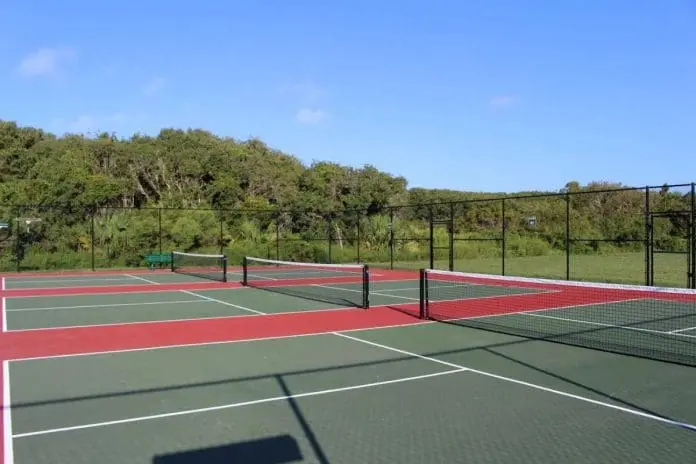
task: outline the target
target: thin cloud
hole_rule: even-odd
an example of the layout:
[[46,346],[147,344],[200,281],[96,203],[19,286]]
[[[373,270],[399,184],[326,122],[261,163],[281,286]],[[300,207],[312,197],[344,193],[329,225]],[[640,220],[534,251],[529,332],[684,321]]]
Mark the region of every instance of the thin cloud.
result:
[[144,84],[142,88],[142,92],[147,96],[151,96],[163,90],[167,85],[167,80],[161,77],[152,77],[148,82]]
[[323,110],[319,109],[302,108],[297,112],[296,116],[296,120],[302,124],[310,125],[314,125],[319,124],[324,121],[328,118],[328,113]]
[[74,50],[70,48],[43,48],[24,57],[20,63],[17,69],[20,75],[30,78],[33,77],[56,77],[62,74],[65,66],[76,59],[76,54]]
[[310,81],[282,86],[278,89],[281,94],[292,96],[300,100],[302,104],[309,105],[314,104],[326,96],[327,92],[324,88]]
[[516,97],[508,95],[500,95],[494,97],[489,101],[489,105],[494,108],[506,108],[514,105],[519,101]]

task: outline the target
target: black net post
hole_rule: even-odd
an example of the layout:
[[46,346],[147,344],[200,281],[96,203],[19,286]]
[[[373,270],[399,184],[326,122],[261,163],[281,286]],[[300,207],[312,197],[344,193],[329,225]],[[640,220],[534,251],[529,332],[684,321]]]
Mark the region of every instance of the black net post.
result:
[[566,204],[565,207],[565,268],[566,280],[570,280],[570,263],[571,241],[570,216],[570,206],[571,208],[570,194],[566,192],[565,199]]
[[222,280],[225,284],[228,280],[227,278],[228,264],[228,260],[226,256],[221,257],[222,264],[222,272],[223,272],[222,276],[223,276]]
[[363,269],[363,308],[368,309],[370,306],[370,302],[369,300],[370,288],[369,267],[366,264]]
[[427,298],[426,270],[421,268],[419,274],[419,316],[422,320],[427,318],[426,304]]
[[505,270],[506,254],[506,233],[507,227],[506,212],[505,208],[506,202],[504,198],[501,201],[501,237],[502,244],[501,257],[501,275],[505,276],[506,268]]
[[174,251],[171,251],[170,253],[171,271],[174,272],[175,272],[175,255]]
[[241,284],[244,286],[248,286],[248,264],[247,257],[245,256],[242,261],[242,280]]

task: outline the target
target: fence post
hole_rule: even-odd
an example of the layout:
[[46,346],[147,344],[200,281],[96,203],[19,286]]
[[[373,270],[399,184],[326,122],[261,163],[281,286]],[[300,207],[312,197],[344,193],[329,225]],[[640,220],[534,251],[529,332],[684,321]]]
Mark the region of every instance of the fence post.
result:
[[219,217],[219,243],[220,255],[224,255],[224,234],[223,217]]
[[506,228],[507,230],[506,223],[506,210],[505,208],[506,202],[504,198],[501,200],[502,206],[501,204],[502,226],[501,236],[502,240],[502,248],[501,271],[501,275],[505,276],[506,252]]
[[644,214],[645,228],[645,257],[644,261],[645,273],[645,286],[652,286],[652,234],[650,220],[650,187],[646,185],[645,190]]
[[356,262],[359,263],[361,262],[360,257],[361,230],[360,224],[361,222],[362,214],[362,210],[357,210],[356,212],[357,218],[356,225],[357,229],[356,238],[357,242],[356,247]]
[[275,217],[275,240],[276,256],[276,260],[280,260],[279,247],[280,242],[279,231],[280,215],[278,212]]
[[333,217],[333,213],[330,213],[326,219],[327,232],[328,244],[328,263],[331,264],[332,262],[332,253],[333,223],[332,219]]
[[570,193],[568,192],[565,197],[566,203],[566,219],[565,242],[566,280],[570,280],[570,253],[571,239],[570,235],[571,231],[570,226]]
[[450,216],[448,228],[449,238],[449,271],[454,271],[454,222],[455,220],[454,205],[453,201],[450,205]]
[[95,228],[95,219],[97,208],[94,204],[91,209],[91,229],[90,233],[91,237],[91,265],[92,271],[95,271],[95,243],[96,239]]
[[390,208],[390,214],[389,231],[390,237],[389,235],[390,265],[390,269],[393,270],[394,268],[394,212],[393,208]]
[[[158,209],[158,244],[159,252],[160,256],[161,256],[163,252],[162,237],[162,208],[161,205]],[[159,266],[162,267],[162,265]]]
[[429,269],[434,269],[434,227],[433,223],[434,219],[433,214],[433,209],[431,205],[429,208],[429,256],[430,254],[429,261]]
[[691,223],[690,240],[689,244],[691,253],[690,258],[691,288],[696,290],[696,183],[692,182],[691,185],[691,196],[690,221]]

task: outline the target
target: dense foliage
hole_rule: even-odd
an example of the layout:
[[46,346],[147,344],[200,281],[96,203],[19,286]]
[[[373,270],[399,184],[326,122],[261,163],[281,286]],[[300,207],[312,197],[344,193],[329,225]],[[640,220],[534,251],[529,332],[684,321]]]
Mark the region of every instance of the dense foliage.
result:
[[[246,254],[288,259],[350,261],[357,259],[370,262],[421,260],[428,256],[429,219],[446,220],[453,217],[456,257],[498,256],[503,252],[501,239],[505,228],[506,256],[544,255],[562,252],[566,246],[566,198],[570,198],[570,243],[573,253],[600,253],[641,249],[646,236],[645,189],[602,192],[622,185],[598,182],[583,186],[571,181],[559,192],[522,192],[526,199],[494,194],[408,188],[406,180],[369,166],[354,168],[328,162],[315,162],[308,166],[295,157],[272,149],[256,138],[244,141],[218,137],[206,131],[163,129],[156,137],[135,135],[126,140],[104,133],[90,139],[81,135],[56,136],[41,130],[0,121],[0,220],[10,223],[2,238],[1,268],[15,268],[18,256],[23,267],[35,269],[90,267],[93,253],[96,266],[143,265],[143,255],[161,250],[214,251],[222,249],[234,262]],[[689,190],[650,189],[648,202],[652,211],[690,210]],[[655,236],[663,246],[683,248],[686,235],[683,215],[656,222]],[[448,242],[447,228],[438,226],[434,232],[438,246]],[[421,205],[394,208],[389,205]]]

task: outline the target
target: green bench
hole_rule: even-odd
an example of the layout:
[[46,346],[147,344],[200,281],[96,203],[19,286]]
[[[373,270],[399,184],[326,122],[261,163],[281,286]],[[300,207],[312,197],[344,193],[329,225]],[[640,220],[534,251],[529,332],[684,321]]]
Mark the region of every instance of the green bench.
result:
[[145,260],[150,270],[154,270],[158,265],[164,265],[171,266],[172,260],[171,253],[152,253],[146,256],[145,255]]

